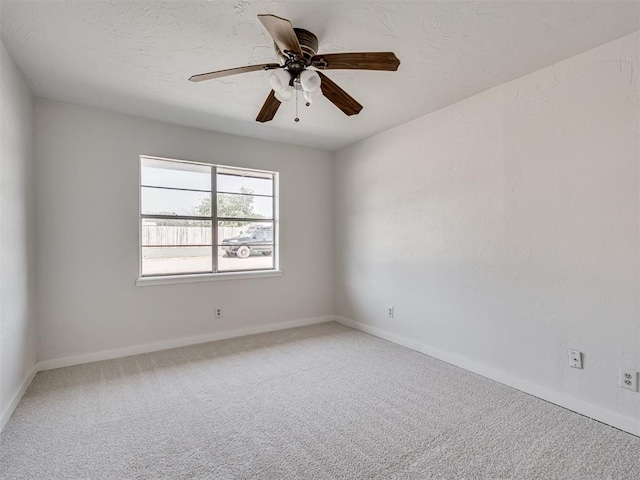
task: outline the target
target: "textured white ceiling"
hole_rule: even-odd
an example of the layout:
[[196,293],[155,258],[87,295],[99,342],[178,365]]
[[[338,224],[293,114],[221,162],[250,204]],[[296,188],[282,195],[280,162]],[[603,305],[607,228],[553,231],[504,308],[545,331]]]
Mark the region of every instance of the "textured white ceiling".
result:
[[[93,106],[201,128],[333,150],[395,126],[482,91],[640,29],[638,1],[492,1],[476,2],[448,1],[274,1],[258,0],[212,1],[2,0],[0,4],[1,39],[36,96]],[[295,26],[305,28],[319,36],[321,53],[359,51],[394,51],[402,62],[398,72],[332,71],[329,76],[365,106],[358,116],[347,117],[323,98],[308,108],[301,105],[301,122],[294,123],[294,103],[284,104],[270,124],[259,124],[254,120],[269,90],[267,72],[256,72],[200,83],[186,81],[191,74],[276,60],[271,40],[255,15],[268,12],[290,19]]]

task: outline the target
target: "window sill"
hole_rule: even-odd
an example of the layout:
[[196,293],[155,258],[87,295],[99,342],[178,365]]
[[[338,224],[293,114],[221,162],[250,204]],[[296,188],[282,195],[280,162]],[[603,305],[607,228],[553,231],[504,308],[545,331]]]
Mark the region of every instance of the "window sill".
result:
[[282,276],[282,271],[278,270],[269,270],[267,271],[231,272],[227,273],[207,274],[179,275],[173,275],[149,277],[141,277],[136,280],[136,286],[148,286],[170,284],[192,283],[213,281],[228,280],[249,279]]

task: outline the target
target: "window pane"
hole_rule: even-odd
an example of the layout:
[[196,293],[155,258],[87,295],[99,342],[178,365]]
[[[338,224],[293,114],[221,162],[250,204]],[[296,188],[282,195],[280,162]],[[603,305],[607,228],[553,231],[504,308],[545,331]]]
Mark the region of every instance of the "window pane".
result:
[[142,274],[146,276],[149,275],[178,274],[185,273],[212,273],[212,247],[142,247]]
[[218,271],[228,271],[270,269],[274,268],[273,259],[273,222],[219,222],[218,233],[220,244],[218,251]]
[[169,190],[150,187],[141,187],[142,211],[143,214],[181,215],[190,216],[211,216],[211,197],[210,193],[175,190]]
[[218,217],[245,218],[260,218],[273,219],[273,197],[264,197],[240,194],[233,194],[217,193]]
[[218,168],[217,181],[217,189],[219,192],[238,193],[251,193],[259,195],[273,195],[273,178],[272,174],[257,172],[252,172],[222,168]]
[[142,246],[212,246],[212,222],[203,220],[150,219],[143,219],[142,224]]
[[[234,167],[217,166],[174,160],[164,160],[141,156],[141,242],[142,276],[213,273],[215,263],[219,272],[261,270],[273,269],[275,252],[274,237],[274,193],[276,173],[255,171]],[[212,192],[212,174],[215,170],[217,191]],[[212,201],[216,202],[217,218],[213,218]],[[226,218],[248,219],[233,222],[217,219]],[[213,244],[216,236],[218,245]]]
[[152,159],[147,158],[143,158],[141,162],[141,184],[145,186],[157,186],[211,191],[211,168],[210,166]]

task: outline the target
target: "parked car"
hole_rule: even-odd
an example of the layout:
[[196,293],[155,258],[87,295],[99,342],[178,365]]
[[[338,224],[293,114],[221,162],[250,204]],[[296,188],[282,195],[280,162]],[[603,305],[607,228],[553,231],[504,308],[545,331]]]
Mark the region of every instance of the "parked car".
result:
[[236,256],[240,258],[248,258],[254,252],[260,253],[266,256],[272,255],[273,247],[273,228],[270,224],[269,226],[257,226],[249,228],[247,231],[235,237],[223,239],[221,244],[226,256]]

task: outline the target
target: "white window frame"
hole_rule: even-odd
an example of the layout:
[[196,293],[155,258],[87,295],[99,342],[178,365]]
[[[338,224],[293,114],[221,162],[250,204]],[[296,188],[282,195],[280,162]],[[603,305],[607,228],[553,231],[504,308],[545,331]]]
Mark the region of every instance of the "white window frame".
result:
[[[274,171],[232,166],[146,155],[140,155],[138,164],[139,170],[138,192],[139,196],[138,218],[139,232],[138,250],[139,254],[139,272],[136,286],[197,282],[221,280],[257,278],[281,276],[279,246],[279,173]],[[191,217],[164,215],[150,215],[142,213],[142,164],[144,159],[166,161],[211,167],[211,216],[197,219],[211,221],[212,235],[212,272],[202,273],[190,273],[143,275],[142,232],[142,226],[144,218],[191,219]],[[266,269],[253,269],[218,272],[218,221],[231,221],[259,223],[260,219],[250,218],[237,218],[217,217],[217,195],[218,193],[216,183],[218,168],[223,169],[243,170],[249,172],[272,175],[273,181],[272,185],[273,219],[267,220],[273,223],[273,267]]]

